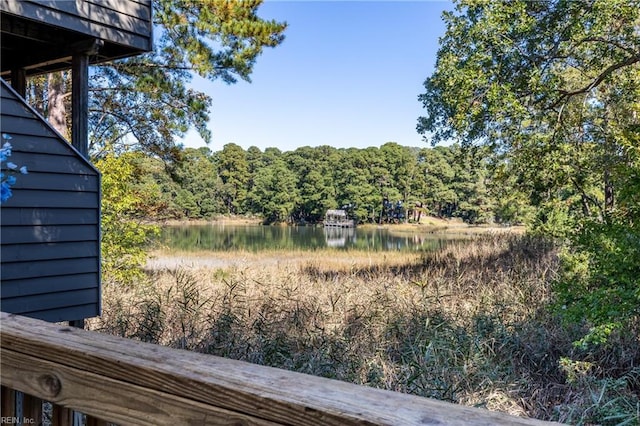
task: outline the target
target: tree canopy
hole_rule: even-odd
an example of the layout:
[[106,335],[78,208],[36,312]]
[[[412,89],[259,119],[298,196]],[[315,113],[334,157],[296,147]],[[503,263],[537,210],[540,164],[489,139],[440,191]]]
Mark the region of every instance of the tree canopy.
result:
[[490,1],[458,0],[454,11],[445,13],[446,33],[441,40],[435,71],[425,82],[425,92],[418,97],[425,107],[425,115],[418,120],[418,131],[433,138],[434,142],[457,139],[465,146],[484,145],[504,159],[502,170],[505,177],[517,176],[514,182],[538,208],[537,228],[548,234],[568,237],[571,243],[566,265],[573,265],[558,288],[562,306],[571,318],[586,320],[594,326],[592,336],[604,330],[610,331],[638,317],[640,302],[640,233],[637,195],[640,191],[638,155],[640,143],[640,2],[636,0],[600,0]]
[[[188,85],[194,76],[233,84],[238,79],[249,80],[255,62],[265,48],[278,46],[284,39],[286,23],[262,19],[257,15],[261,0],[236,1],[222,0],[153,0],[154,50],[146,54],[90,67],[89,101],[90,154],[103,174],[102,211],[104,281],[125,283],[134,281],[141,276],[140,268],[145,259],[144,245],[154,228],[141,224],[139,219],[183,212],[191,216],[208,216],[220,210],[221,199],[231,193],[238,204],[244,201],[236,190],[244,191],[244,182],[237,174],[225,175],[212,168],[211,154],[208,150],[183,152],[175,140],[194,127],[206,142],[210,141],[210,132],[207,128],[212,100],[209,95],[197,91]],[[69,72],[30,79],[28,93],[30,100],[64,135],[69,123],[68,115],[70,99],[65,92],[70,89]]]
[[141,205],[140,216],[159,219],[172,218],[208,218],[220,215],[258,215],[268,222],[320,222],[327,210],[346,207],[360,223],[418,218],[393,218],[384,208],[384,199],[394,205],[400,201],[405,213],[417,213],[416,206],[422,213],[447,218],[459,218],[470,223],[524,223],[530,219],[530,207],[512,182],[508,197],[505,193],[505,180],[495,180],[500,175],[488,150],[480,149],[471,152],[456,145],[431,148],[412,148],[389,142],[380,147],[339,149],[328,146],[311,147],[307,146],[284,152],[274,148],[260,149],[251,146],[247,151],[235,144],[226,144],[222,150],[214,152],[206,148],[178,149],[174,159],[168,162],[147,153],[125,156],[135,167],[135,190],[149,194]]
[[[425,81],[425,92],[419,98],[424,105],[427,114],[419,119],[418,131],[432,136],[434,143],[450,139],[459,140],[463,145],[478,144],[490,145],[496,152],[508,152],[513,169],[540,194],[542,189],[555,190],[567,185],[575,192],[575,203],[587,215],[594,209],[603,218],[606,209],[614,206],[615,165],[629,161],[629,151],[633,149],[626,134],[637,132],[640,82],[640,1],[546,1],[532,2],[521,0],[512,2],[458,1],[455,12],[445,12],[447,31],[441,42],[435,73]],[[534,159],[538,167],[530,167]]]
[[253,0],[240,2],[223,0],[161,0],[152,2],[155,35],[154,51],[144,55],[92,67],[90,107],[91,139],[91,151],[97,155],[107,147],[121,151],[136,147],[161,156],[171,155],[175,145],[175,139],[184,135],[188,129],[195,128],[206,142],[210,141],[210,132],[207,127],[212,100],[210,96],[188,86],[194,75],[211,80],[220,79],[227,83],[234,83],[239,78],[249,81],[254,64],[264,48],[277,46],[283,41],[286,23],[262,19],[257,14],[262,0]]

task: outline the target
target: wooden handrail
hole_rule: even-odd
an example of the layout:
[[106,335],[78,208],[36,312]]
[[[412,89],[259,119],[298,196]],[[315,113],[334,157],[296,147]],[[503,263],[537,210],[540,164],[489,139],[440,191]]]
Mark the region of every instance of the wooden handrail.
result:
[[1,379],[2,385],[95,417],[123,425],[206,425],[235,424],[258,425],[443,425],[542,425],[547,423],[395,392],[361,386],[334,380],[136,341],[59,325],[0,312]]

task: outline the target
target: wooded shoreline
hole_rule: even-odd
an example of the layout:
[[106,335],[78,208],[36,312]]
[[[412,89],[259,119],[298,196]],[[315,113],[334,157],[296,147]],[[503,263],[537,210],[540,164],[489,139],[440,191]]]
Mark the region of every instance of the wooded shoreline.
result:
[[[473,225],[458,219],[446,219],[429,216],[424,216],[419,223],[411,222],[391,224],[362,224],[358,226],[364,228],[369,227],[384,228],[396,232],[434,233],[438,232],[447,233],[479,234],[512,232],[520,234],[525,232],[526,227],[521,225],[512,226],[508,225],[491,224]],[[322,224],[307,224],[303,225],[282,223],[265,225],[263,219],[251,216],[240,216],[220,216],[209,219],[184,219],[150,220],[146,223],[161,226],[215,225],[218,225],[275,226],[322,226]]]

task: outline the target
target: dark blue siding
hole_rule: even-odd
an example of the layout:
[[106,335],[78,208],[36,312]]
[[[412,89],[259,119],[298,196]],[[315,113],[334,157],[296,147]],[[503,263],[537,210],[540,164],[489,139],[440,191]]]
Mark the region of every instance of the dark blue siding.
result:
[[0,207],[0,307],[3,311],[25,315],[50,321],[68,321],[97,316],[100,312],[100,177],[96,169],[76,152],[72,147],[11,89],[2,81],[1,94],[0,131],[11,135],[13,150],[10,160],[21,166],[26,165],[30,173],[26,175],[19,175],[11,198]]

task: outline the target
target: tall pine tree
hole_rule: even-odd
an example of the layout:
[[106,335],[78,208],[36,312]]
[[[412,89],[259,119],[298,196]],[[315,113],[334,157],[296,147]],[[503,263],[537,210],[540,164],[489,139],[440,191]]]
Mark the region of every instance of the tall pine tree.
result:
[[211,139],[207,126],[212,98],[187,86],[194,74],[207,79],[234,83],[239,78],[249,81],[255,61],[265,48],[278,46],[284,39],[285,23],[261,19],[258,15],[258,9],[263,0],[236,1],[230,0],[160,0],[153,2],[153,18],[156,33],[154,51],[143,55],[94,67],[92,71],[91,116],[91,150],[97,154],[106,146],[127,149],[133,145],[160,156],[171,154],[175,138],[183,136],[189,128],[195,128],[206,142]]

